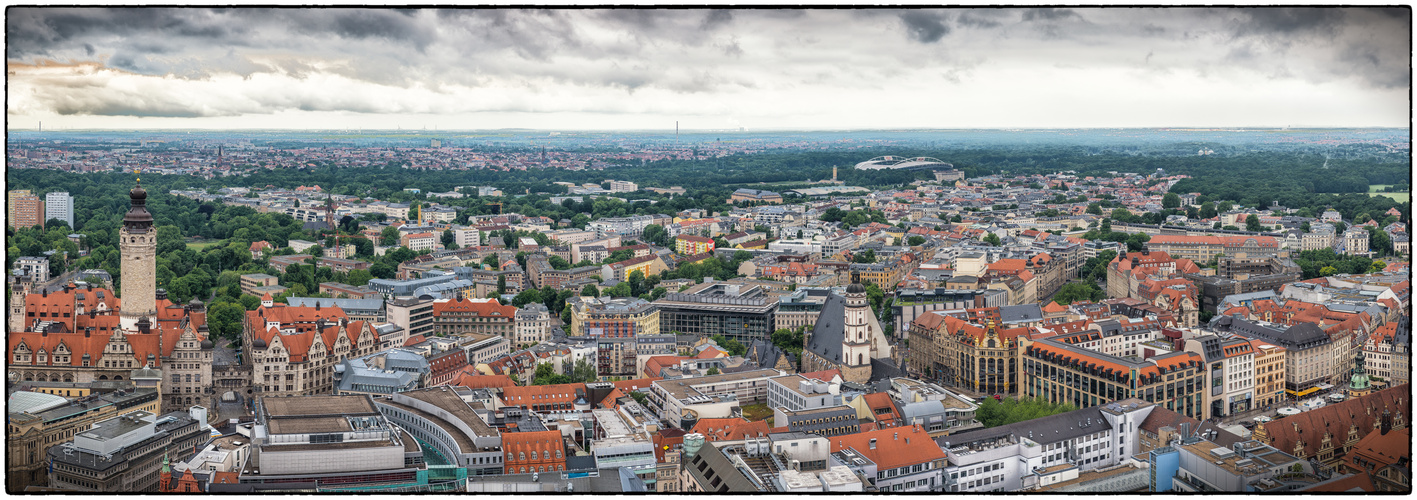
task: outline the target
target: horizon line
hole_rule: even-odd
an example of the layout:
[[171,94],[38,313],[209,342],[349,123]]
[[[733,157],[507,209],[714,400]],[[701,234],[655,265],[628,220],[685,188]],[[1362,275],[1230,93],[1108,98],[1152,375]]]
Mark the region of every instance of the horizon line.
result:
[[[1316,130],[1333,129],[1356,130],[1412,130],[1406,127],[1373,125],[1355,126],[1331,125],[1278,126],[1270,125],[1160,126],[1086,126],[1064,127],[1013,126],[961,128],[951,127],[815,128],[762,128],[758,129],[704,128],[680,128],[677,132],[720,132],[743,133],[766,132],[875,132],[908,131],[1024,131],[1075,130],[1168,130],[1191,131],[1224,130]],[[249,127],[223,128],[192,127],[120,128],[62,128],[43,131],[36,128],[11,128],[6,129],[6,133],[85,132],[97,132],[224,131],[336,132],[370,132],[435,133],[528,131],[543,132],[640,132],[673,133],[674,129],[653,129],[633,128],[611,129],[567,129],[518,127],[475,129],[411,129],[271,128]]]

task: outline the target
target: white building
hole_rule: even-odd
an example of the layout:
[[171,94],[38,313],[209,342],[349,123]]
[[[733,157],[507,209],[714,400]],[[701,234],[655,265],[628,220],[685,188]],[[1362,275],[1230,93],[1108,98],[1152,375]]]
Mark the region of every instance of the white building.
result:
[[608,180],[610,186],[609,188],[611,192],[631,192],[638,191],[639,187],[636,183],[628,181]]
[[53,219],[57,219],[65,221],[71,229],[74,229],[74,198],[66,192],[51,192],[46,195],[44,208],[45,212],[45,220]]
[[1016,491],[1038,486],[1042,470],[1061,465],[1072,465],[1084,472],[1118,465],[1139,452],[1138,427],[1157,406],[1138,399],[1128,399],[1109,404],[967,433],[939,438],[948,458],[945,474],[946,492],[975,492]]

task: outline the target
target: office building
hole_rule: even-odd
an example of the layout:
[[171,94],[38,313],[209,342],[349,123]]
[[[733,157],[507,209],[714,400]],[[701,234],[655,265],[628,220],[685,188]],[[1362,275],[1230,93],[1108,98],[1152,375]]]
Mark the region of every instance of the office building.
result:
[[72,440],[48,449],[48,459],[53,465],[49,486],[73,491],[109,493],[158,492],[159,473],[166,456],[185,454],[210,439],[205,408],[195,405],[190,412],[176,412],[158,416],[148,411],[136,411],[96,423],[93,427],[74,436]]
[[723,335],[747,344],[756,339],[768,339],[774,329],[778,298],[771,295],[762,286],[706,282],[681,292],[670,292],[654,303],[660,310],[660,331],[667,333],[704,336]]

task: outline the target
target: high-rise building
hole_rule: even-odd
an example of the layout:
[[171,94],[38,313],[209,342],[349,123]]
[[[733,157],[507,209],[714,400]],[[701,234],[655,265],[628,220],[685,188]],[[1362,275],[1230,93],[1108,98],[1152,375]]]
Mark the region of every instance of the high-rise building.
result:
[[44,220],[44,202],[39,197],[35,196],[28,190],[13,190],[8,192],[7,199],[7,217],[10,227],[21,228],[36,226],[43,226]]
[[66,192],[51,192],[46,195],[44,205],[44,217],[46,222],[51,219],[58,219],[66,222],[71,229],[76,229],[74,225],[74,211],[73,200],[75,199]]

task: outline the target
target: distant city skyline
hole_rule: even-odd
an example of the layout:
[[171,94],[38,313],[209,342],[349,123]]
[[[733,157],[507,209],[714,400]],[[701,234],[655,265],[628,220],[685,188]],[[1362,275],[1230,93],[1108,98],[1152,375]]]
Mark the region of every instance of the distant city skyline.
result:
[[9,130],[60,129],[190,129],[667,130],[785,130],[1071,128],[1409,127],[1411,10],[1356,8],[1190,8],[737,10],[695,9],[523,10],[11,8],[6,20]]

